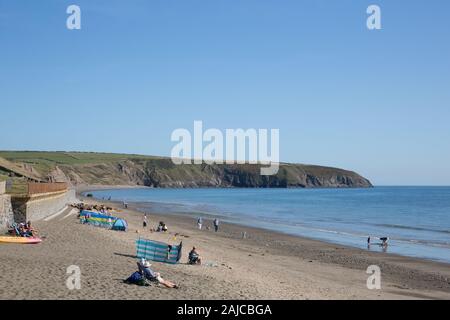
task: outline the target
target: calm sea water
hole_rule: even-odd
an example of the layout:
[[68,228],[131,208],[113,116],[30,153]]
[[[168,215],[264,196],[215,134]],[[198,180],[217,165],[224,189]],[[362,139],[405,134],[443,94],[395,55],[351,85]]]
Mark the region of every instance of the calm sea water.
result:
[[259,227],[291,234],[377,251],[383,250],[379,245],[373,245],[368,249],[366,240],[369,235],[374,238],[374,242],[380,242],[377,238],[387,236],[391,239],[387,252],[442,261],[450,263],[450,187],[378,187],[371,189],[135,189],[105,190],[92,192],[97,199],[112,197],[113,201],[140,202],[144,211],[147,203],[152,203],[152,208],[182,214],[197,216],[210,214],[217,215],[224,221]]

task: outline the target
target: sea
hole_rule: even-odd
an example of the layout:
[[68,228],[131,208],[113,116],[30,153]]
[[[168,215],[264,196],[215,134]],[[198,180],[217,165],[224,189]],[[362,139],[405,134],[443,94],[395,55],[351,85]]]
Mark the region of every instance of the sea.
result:
[[[384,252],[450,263],[450,187],[404,187],[381,186],[365,189],[273,189],[208,188],[182,189],[136,188],[91,191],[96,199],[108,199],[138,204],[141,212],[150,209],[169,214],[181,214],[193,217],[193,225],[199,216],[206,218],[216,215],[222,221],[261,228],[293,235],[321,240],[332,243],[350,246],[367,250]],[[389,244],[387,248],[380,245],[382,237],[389,237]],[[367,245],[367,238],[371,236],[371,246]]]

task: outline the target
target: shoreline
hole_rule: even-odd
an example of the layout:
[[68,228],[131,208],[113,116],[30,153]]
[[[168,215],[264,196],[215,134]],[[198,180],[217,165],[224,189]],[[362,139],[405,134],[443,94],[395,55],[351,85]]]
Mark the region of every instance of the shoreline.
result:
[[[437,290],[444,295],[438,294],[438,298],[450,299],[450,271],[449,264],[437,261],[388,253],[369,251],[353,247],[326,242],[321,240],[313,239],[255,227],[250,227],[228,222],[222,222],[220,228],[222,232],[213,235],[223,241],[233,240],[244,243],[260,250],[270,248],[275,251],[271,253],[277,256],[287,257],[292,255],[295,260],[299,259],[310,264],[317,263],[335,268],[343,268],[347,270],[358,271],[365,276],[365,272],[368,266],[373,265],[380,266],[385,280],[392,282],[391,287],[400,289],[405,297],[420,298],[431,298],[427,294],[417,293],[407,293],[406,290]],[[169,224],[183,231],[196,229],[196,218],[189,216],[184,216],[180,214],[154,211],[148,208],[147,215],[150,221],[155,222],[162,220]],[[123,211],[137,216],[133,219],[140,219],[144,213],[138,209],[138,203],[128,203],[128,209]],[[80,200],[100,203],[121,208],[122,204],[116,201],[105,201],[93,198],[80,197]],[[213,213],[210,219],[204,219],[204,224],[212,225]],[[397,290],[393,289],[389,293],[398,294]],[[241,238],[244,231],[247,235],[246,239]],[[99,190],[91,187],[88,191]]]
[[[292,240],[297,239],[303,241],[314,242],[325,247],[332,247],[341,250],[349,250],[351,251],[367,253],[375,258],[379,255],[382,258],[391,257],[396,260],[404,258],[404,259],[419,262],[435,264],[444,267],[450,267],[449,263],[424,258],[407,256],[394,253],[386,253],[374,251],[370,251],[354,247],[307,237],[282,232],[258,227],[254,227],[231,222],[225,222],[221,221],[221,226],[227,226],[236,230],[241,230],[247,234],[256,233],[258,234],[265,233],[269,235],[273,238],[282,237]],[[142,216],[145,213],[152,216],[167,220],[167,218],[171,220],[182,220],[184,224],[189,223],[193,225],[197,222],[194,213],[185,215],[171,212],[162,212],[154,211],[151,207],[146,207],[147,210],[144,212],[140,209],[139,202],[130,202],[127,209],[121,209],[124,211],[129,211]],[[118,201],[111,201],[94,198],[90,198],[77,194],[80,200],[83,200],[87,203],[101,203],[107,205],[111,205],[115,207],[121,207],[122,203]],[[203,219],[210,223],[210,227],[212,228],[212,222],[215,217],[221,217],[220,215],[216,215],[213,213],[208,213],[209,218]],[[147,202],[145,203],[151,205],[156,202]],[[90,189],[87,191],[94,191],[94,189]]]
[[[162,220],[168,225],[168,232],[153,232],[142,227],[143,213],[131,208],[123,209],[121,204],[80,197],[87,204],[104,204],[114,208],[113,215],[127,220],[129,227],[127,232],[114,231],[82,224],[77,217],[77,210],[69,210],[47,221],[38,221],[34,223],[44,241],[37,245],[0,245],[0,268],[2,272],[0,276],[0,299],[70,299],[93,300],[124,299],[155,300],[163,299],[178,300],[259,300],[313,300],[450,299],[450,268],[445,264],[398,256],[378,254],[309,239],[226,223],[221,224],[217,234],[212,228],[199,230],[194,218],[171,215],[157,211],[147,214],[149,225],[153,227]],[[166,279],[180,285],[180,289],[169,289],[153,284],[149,288],[126,284],[122,281],[137,270],[135,240],[140,237],[172,244],[183,242],[183,253],[180,262],[174,265],[152,261],[152,268]],[[368,290],[366,269],[372,265],[378,265],[381,269],[381,290]],[[81,269],[81,290],[67,290],[67,267],[76,265]],[[197,247],[204,263],[200,266],[187,265],[187,255],[193,245]],[[204,226],[211,226],[211,219],[204,219]],[[247,232],[247,239],[242,238],[243,231]]]
[[[305,236],[258,226],[252,226],[242,223],[237,222],[223,221],[223,216],[217,213],[211,212],[201,212],[201,215],[210,217],[211,219],[217,218],[222,219],[221,224],[229,224],[244,229],[254,229],[260,232],[275,233],[273,234],[288,236],[305,240],[316,241],[323,244],[351,249],[359,250],[370,253],[396,257],[413,259],[419,261],[426,261],[446,265],[450,268],[450,262],[417,256],[404,255],[397,253],[384,252],[365,249],[359,247],[326,240],[318,238],[310,237]],[[104,191],[122,189],[153,189],[148,187],[132,186],[97,186],[88,186],[76,189],[77,197],[82,198],[82,193],[101,190]],[[199,213],[189,212],[181,213],[177,212],[166,211],[159,214],[169,215],[181,219],[187,218],[190,219],[196,219]],[[154,213],[152,207],[156,207],[163,205],[183,206],[182,204],[171,202],[146,202],[144,203],[149,214]],[[130,202],[128,204],[129,208],[144,214],[140,207],[141,202]],[[92,199],[101,202],[108,202],[117,206],[121,206],[123,204],[119,201],[109,201],[93,197]],[[372,244],[372,248],[378,248],[378,244]]]

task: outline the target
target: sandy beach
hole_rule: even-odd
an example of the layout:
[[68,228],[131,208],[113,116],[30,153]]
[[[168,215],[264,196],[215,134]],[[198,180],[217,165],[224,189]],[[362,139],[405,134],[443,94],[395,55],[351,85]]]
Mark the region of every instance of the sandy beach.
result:
[[[132,205],[125,211],[120,204],[83,198],[84,202],[103,203],[117,209],[116,216],[127,219],[129,226],[128,232],[112,231],[80,224],[75,210],[70,209],[47,221],[39,221],[34,224],[45,238],[39,245],[0,245],[0,299],[238,299],[450,299],[450,266],[447,264],[351,248],[237,225],[222,223],[218,234],[211,229],[198,230],[195,219],[152,211],[148,216],[151,228],[162,220],[169,226],[169,233],[158,233],[142,229],[143,214],[135,210]],[[154,262],[152,267],[165,278],[179,284],[180,289],[170,289],[157,285],[146,287],[124,284],[123,280],[136,271],[135,240],[140,236],[150,239],[173,243],[183,242],[183,257],[177,266]],[[367,277],[366,270],[369,265],[378,265],[381,269],[381,290],[369,290],[366,285]],[[81,290],[69,290],[66,285],[67,268],[72,265],[79,266],[81,271]],[[198,249],[204,261],[202,266],[187,265],[187,254],[194,244]],[[206,220],[203,225],[212,227],[212,221]],[[247,239],[242,239],[242,232],[247,233]]]

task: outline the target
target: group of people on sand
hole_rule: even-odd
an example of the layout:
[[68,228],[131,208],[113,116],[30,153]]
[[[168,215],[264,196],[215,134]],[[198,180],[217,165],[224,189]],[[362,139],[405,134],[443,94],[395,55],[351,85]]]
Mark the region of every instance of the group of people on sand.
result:
[[9,232],[17,236],[24,237],[37,237],[38,235],[38,231],[31,225],[31,221],[26,222],[28,223],[24,223],[14,224],[12,227]]
[[[167,224],[162,221],[160,221],[156,227],[155,229],[151,228],[150,231],[163,232],[167,232],[168,230]],[[148,227],[149,223],[148,219],[147,214],[144,214],[143,221],[143,228],[144,230]]]
[[[168,228],[166,224],[162,221],[160,221],[156,228],[157,229],[150,229],[150,231],[163,232],[167,232]],[[148,214],[144,214],[143,219],[142,225],[144,230],[148,227],[149,223],[147,215]],[[219,228],[219,223],[220,223],[218,218],[213,219],[213,225],[215,232],[218,232]],[[202,230],[203,226],[203,219],[202,217],[198,217],[197,222],[197,226],[199,230]],[[209,231],[209,226],[208,229]]]
[[[216,217],[213,221],[213,225],[215,232],[218,232],[219,228],[219,219],[217,218]],[[199,230],[202,230],[203,224],[203,219],[202,217],[198,217],[197,222],[197,226]],[[209,231],[209,226],[208,229]]]
[[112,207],[108,207],[104,205],[100,205],[96,204],[92,205],[87,205],[83,203],[76,203],[78,204],[73,204],[72,207],[77,208],[80,212],[83,211],[95,211],[102,214],[107,215],[111,215],[110,213],[113,209]]
[[[142,285],[148,285],[151,283],[157,283],[169,288],[180,288],[177,284],[163,278],[159,272],[155,272],[148,260],[142,258],[137,263],[138,271],[133,273],[129,278],[125,280],[126,283]],[[81,203],[72,206],[79,209],[80,211],[85,210],[90,211],[95,210],[101,213],[106,213],[112,208],[108,208],[102,205],[87,206]],[[188,264],[193,265],[199,265],[203,262],[195,246],[193,247],[188,256]],[[155,229],[150,230],[152,231],[161,232],[167,232],[169,227],[162,221],[160,221]],[[147,228],[149,224],[147,214],[144,214],[143,221],[143,229]],[[218,226],[218,222],[213,224]]]
[[[152,264],[148,260],[141,258],[137,263],[138,271],[132,274],[125,282],[131,284],[145,285],[149,285],[149,283],[157,283],[162,285],[168,288],[173,288],[178,289],[180,286],[171,281],[164,279],[159,272],[155,272],[152,268]],[[188,260],[188,264],[193,265],[198,265],[202,264],[200,255],[195,247],[189,252]]]
[[107,207],[103,205],[94,205],[88,209],[85,210],[92,210],[96,211],[101,214],[109,216],[111,216],[113,215],[109,212],[114,209],[110,208],[112,207]]

